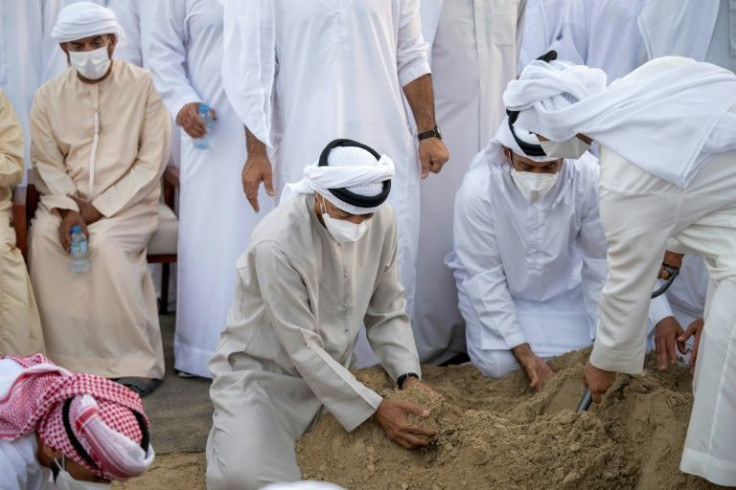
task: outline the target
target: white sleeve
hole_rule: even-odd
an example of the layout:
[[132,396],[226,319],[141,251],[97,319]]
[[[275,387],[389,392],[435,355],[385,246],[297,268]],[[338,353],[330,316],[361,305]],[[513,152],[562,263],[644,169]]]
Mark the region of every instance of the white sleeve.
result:
[[419,0],[400,0],[400,6],[397,54],[397,64],[399,79],[402,87],[431,72],[429,62],[428,47],[422,35]]
[[186,20],[187,3],[180,0],[159,0],[156,15],[158,22],[156,27],[151,34],[151,44],[149,50],[149,63],[154,79],[155,84],[171,116],[175,119],[184,105],[194,102],[201,102],[201,98],[190,84],[186,70],[188,34]]
[[[654,329],[659,322],[665,318],[674,316],[673,312],[666,294],[660,296],[651,300],[649,309],[650,331]],[[659,284],[656,284],[655,288],[659,288]]]
[[444,0],[421,0],[420,5],[422,32],[423,37],[428,45],[431,54],[433,43],[439,24]]
[[595,339],[598,323],[598,310],[600,295],[607,278],[607,262],[606,257],[607,247],[599,213],[597,185],[598,169],[596,162],[593,172],[593,177],[583,191],[586,198],[582,211],[581,226],[578,238],[581,248],[583,259],[582,274],[584,302],[589,321],[591,340]]
[[268,147],[272,147],[271,134],[271,124],[273,109],[274,86],[277,72],[276,31],[273,0],[224,0],[224,52],[222,70],[223,86],[233,108],[243,123],[256,138]]
[[517,317],[516,307],[510,294],[498,247],[492,206],[487,192],[482,192],[473,188],[467,177],[456,197],[454,220],[454,251],[465,276],[462,286],[480,323],[482,329],[502,338],[510,349],[526,342]]

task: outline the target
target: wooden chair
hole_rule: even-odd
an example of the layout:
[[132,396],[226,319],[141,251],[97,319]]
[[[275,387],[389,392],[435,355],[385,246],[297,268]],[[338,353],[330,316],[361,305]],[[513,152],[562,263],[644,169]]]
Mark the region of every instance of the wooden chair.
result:
[[[159,227],[150,240],[147,252],[147,260],[149,264],[162,264],[161,300],[159,306],[159,314],[168,314],[168,302],[170,271],[170,265],[177,262],[178,219],[174,211],[177,192],[180,186],[179,179],[179,169],[172,166],[167,166],[162,179],[163,193],[163,202],[158,203],[159,221]],[[16,234],[16,245],[21,251],[28,264],[28,231],[40,200],[40,196],[34,184],[34,172],[28,171],[28,185],[16,188],[13,198],[13,223]]]

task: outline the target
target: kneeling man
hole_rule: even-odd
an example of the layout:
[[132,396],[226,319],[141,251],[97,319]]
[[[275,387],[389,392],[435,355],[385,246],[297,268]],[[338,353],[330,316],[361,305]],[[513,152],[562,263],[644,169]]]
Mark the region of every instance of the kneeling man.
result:
[[390,192],[394,168],[392,160],[361,144],[348,140],[337,140],[328,145],[316,163],[305,168],[303,180],[287,187],[283,202],[259,224],[253,234],[249,248],[239,260],[236,294],[218,349],[209,366],[213,375],[211,394],[215,410],[207,448],[207,486],[210,490],[257,488],[273,482],[298,480],[300,475],[295,456],[295,442],[326,409],[350,432],[372,416],[392,440],[407,448],[427,445],[434,431],[407,423],[406,414],[428,416],[427,411],[406,402],[385,399],[362,384],[348,370],[358,334],[364,324],[369,342],[388,373],[400,388],[419,382],[420,368],[410,322],[405,312],[405,293],[398,279],[396,220],[392,208],[384,204]]
[[598,299],[606,276],[606,246],[598,211],[597,183],[599,171],[596,159],[583,149],[574,159],[549,158],[544,154],[535,135],[514,128],[507,117],[488,147],[476,156],[456,197],[454,225],[454,249],[445,260],[454,271],[458,287],[460,309],[465,319],[468,353],[474,365],[486,376],[499,378],[521,367],[529,378],[531,388],[538,391],[553,374],[544,359],[589,346],[596,335]]

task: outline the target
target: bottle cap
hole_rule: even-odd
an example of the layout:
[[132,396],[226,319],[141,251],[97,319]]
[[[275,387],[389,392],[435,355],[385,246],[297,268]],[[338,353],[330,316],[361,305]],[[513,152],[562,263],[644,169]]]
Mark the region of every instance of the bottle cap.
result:
[[204,104],[200,104],[198,110],[199,114],[205,115],[209,113],[211,109],[208,105]]
[[77,225],[74,225],[71,229],[71,233],[81,233],[82,231],[82,230],[81,226]]

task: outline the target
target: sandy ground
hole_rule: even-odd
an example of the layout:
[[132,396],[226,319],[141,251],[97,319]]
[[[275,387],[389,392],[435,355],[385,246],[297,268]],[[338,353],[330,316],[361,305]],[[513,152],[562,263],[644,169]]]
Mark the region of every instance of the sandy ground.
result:
[[[348,435],[329,414],[298,442],[298,459],[305,478],[332,481],[352,490],[490,488],[517,489],[705,489],[716,488],[699,479],[679,473],[678,467],[692,404],[691,379],[687,370],[677,368],[661,373],[651,369],[636,377],[620,376],[603,404],[582,415],[573,414],[573,410],[583,391],[581,383],[582,367],[588,353],[573,353],[551,361],[557,376],[538,394],[529,393],[521,372],[496,381],[483,378],[472,366],[425,367],[425,378],[444,398],[439,398],[418,390],[397,391],[381,371],[373,369],[356,372],[358,378],[385,396],[407,399],[432,410],[429,420],[424,422],[438,430],[439,436],[430,449],[409,452],[387,440],[380,428],[370,421]],[[115,487],[126,489],[204,489],[205,458],[203,452],[159,454],[153,468],[143,477]]]

